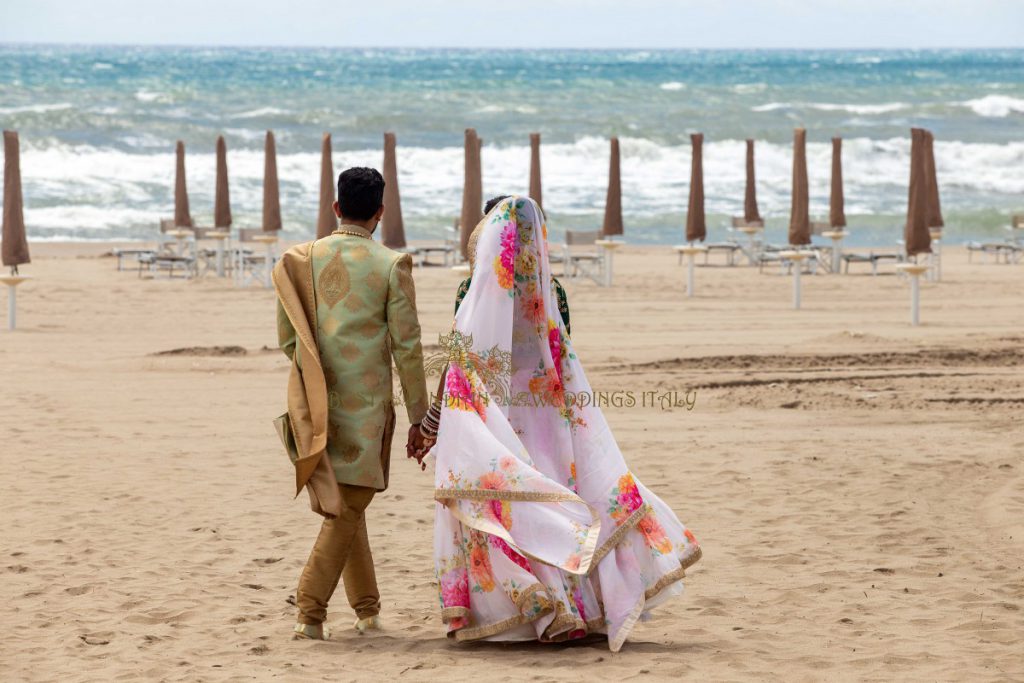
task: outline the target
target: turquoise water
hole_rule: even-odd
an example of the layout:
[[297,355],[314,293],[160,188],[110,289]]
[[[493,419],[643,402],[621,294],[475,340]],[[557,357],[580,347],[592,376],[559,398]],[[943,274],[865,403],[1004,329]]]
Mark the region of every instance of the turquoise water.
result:
[[759,201],[769,220],[769,237],[781,239],[788,213],[792,128],[807,126],[813,214],[827,213],[831,135],[843,136],[847,210],[856,243],[887,244],[896,240],[906,202],[910,125],[933,129],[943,204],[952,239],[1000,236],[1011,212],[1024,210],[1024,51],[577,51],[343,50],[0,46],[0,125],[21,131],[26,220],[36,239],[149,238],[159,218],[171,214],[174,140],[185,140],[192,212],[200,225],[211,222],[215,136],[227,137],[235,226],[259,225],[263,132],[276,131],[285,227],[294,236],[310,234],[315,223],[321,133],[334,134],[334,165],[380,164],[382,131],[397,132],[401,191],[408,232],[413,239],[437,235],[459,212],[462,175],[462,132],[471,125],[482,135],[485,195],[526,190],[530,131],[542,132],[545,201],[554,229],[595,227],[600,224],[607,176],[608,135],[621,136],[626,237],[637,242],[676,242],[682,232],[689,175],[689,132],[705,133],[705,190],[712,239],[723,237],[726,218],[742,209],[744,137],[757,138]]

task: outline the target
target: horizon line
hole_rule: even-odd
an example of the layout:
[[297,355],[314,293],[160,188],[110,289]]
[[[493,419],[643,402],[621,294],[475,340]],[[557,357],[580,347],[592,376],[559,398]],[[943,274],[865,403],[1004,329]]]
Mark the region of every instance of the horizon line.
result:
[[616,52],[693,52],[697,51],[772,52],[853,52],[860,51],[885,52],[999,51],[1013,51],[1024,52],[1024,46],[951,46],[913,47],[826,46],[814,47],[747,46],[641,47],[603,47],[551,46],[539,48],[507,47],[420,45],[416,46],[384,45],[315,45],[232,43],[193,43],[159,42],[151,43],[107,42],[67,42],[45,41],[0,40],[0,47],[84,47],[139,48],[218,49],[355,50],[383,50],[387,51],[408,50],[416,51],[437,50],[501,52],[544,52],[567,51]]

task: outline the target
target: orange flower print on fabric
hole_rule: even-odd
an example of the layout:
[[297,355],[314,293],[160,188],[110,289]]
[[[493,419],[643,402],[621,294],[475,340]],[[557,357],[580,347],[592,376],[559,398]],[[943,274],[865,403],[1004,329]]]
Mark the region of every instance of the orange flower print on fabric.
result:
[[656,518],[653,514],[648,514],[641,519],[638,524],[638,528],[644,537],[646,544],[658,553],[663,555],[668,554],[672,551],[672,544],[666,535],[663,528]]
[[608,514],[619,524],[625,523],[629,516],[643,505],[643,501],[632,475],[628,472],[620,477],[617,487],[612,489],[609,503]]
[[486,422],[486,409],[481,398],[473,391],[471,383],[462,367],[453,362],[449,367],[445,382],[448,407],[456,409],[475,412]]
[[491,500],[488,503],[490,511],[495,520],[507,530],[511,530],[512,524],[511,504],[507,501]]
[[545,314],[543,296],[536,294],[525,299],[522,304],[524,312],[525,318],[534,324],[540,324],[545,318]]
[[496,490],[502,490],[506,488],[506,480],[503,474],[498,471],[493,471],[482,474],[479,480],[479,485],[481,489]]
[[511,290],[514,284],[515,262],[517,251],[517,236],[515,223],[509,222],[502,231],[501,238],[501,253],[494,258],[493,267],[499,284],[503,289]]
[[568,570],[572,571],[576,571],[579,567],[582,559],[578,553],[574,553],[567,558],[565,566]]
[[474,543],[470,555],[470,574],[477,585],[473,587],[475,591],[478,587],[481,592],[490,592],[494,589],[495,585],[488,549],[486,542],[480,543]]

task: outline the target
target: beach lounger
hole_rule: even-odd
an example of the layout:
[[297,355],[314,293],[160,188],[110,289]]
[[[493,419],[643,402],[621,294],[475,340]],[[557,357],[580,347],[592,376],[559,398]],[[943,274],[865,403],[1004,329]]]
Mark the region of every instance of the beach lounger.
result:
[[587,277],[599,284],[604,284],[604,259],[602,254],[596,247],[596,243],[601,235],[600,231],[576,231],[566,230],[562,253],[563,267],[563,276],[569,279],[580,277]]
[[111,254],[117,258],[117,271],[124,271],[123,264],[125,257],[136,257],[155,254],[157,250],[151,249],[125,249],[113,248]]
[[196,258],[189,256],[185,256],[161,252],[141,255],[138,256],[138,278],[143,278],[143,273],[148,273],[150,277],[156,277],[161,271],[166,271],[168,278],[175,278],[175,271],[179,272],[181,277],[190,278],[195,276],[196,266]]
[[[709,265],[709,257],[712,252],[717,252],[725,254],[727,266],[735,266],[735,256],[737,251],[742,251],[742,247],[737,241],[729,241],[705,244],[704,261],[703,265]],[[683,262],[683,252],[679,252],[678,262],[681,266]]]
[[973,241],[966,243],[969,262],[972,262],[974,252],[981,252],[984,264],[990,254],[994,257],[995,263],[999,264],[1001,257],[1006,264],[1020,262],[1024,248],[1010,241],[1002,242],[990,242],[984,243]]
[[845,253],[841,257],[844,262],[844,273],[849,273],[849,268],[851,263],[869,263],[871,266],[871,274],[875,277],[878,273],[878,267],[881,262],[886,261],[892,261],[896,263],[904,262],[905,258],[902,254],[896,253],[883,253],[877,254],[870,252],[869,254]]

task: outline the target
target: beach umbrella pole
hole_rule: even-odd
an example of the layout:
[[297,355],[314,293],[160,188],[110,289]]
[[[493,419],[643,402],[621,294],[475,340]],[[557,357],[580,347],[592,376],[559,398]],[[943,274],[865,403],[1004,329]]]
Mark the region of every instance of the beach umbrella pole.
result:
[[687,288],[686,298],[692,298],[695,293],[695,256],[699,253],[706,251],[706,247],[699,245],[688,244],[676,246],[674,249],[682,255],[685,255],[687,260],[687,274],[686,278]]
[[801,264],[798,262],[794,264],[793,273],[793,307],[795,310],[799,310],[801,306],[801,272],[802,268]]
[[687,254],[687,297],[690,298],[694,297],[695,279],[695,256],[692,252]]
[[928,271],[928,266],[924,264],[910,263],[896,265],[897,269],[903,272],[909,276],[911,283],[911,322],[912,326],[917,326],[920,324],[919,313],[919,298],[920,276]]
[[916,275],[911,275],[911,323],[914,327],[919,325],[919,277]]
[[807,253],[798,251],[786,251],[780,253],[780,257],[790,261],[793,269],[793,309],[798,311],[801,307],[801,280],[802,262],[808,255]]
[[17,286],[27,279],[27,276],[9,275],[11,276],[0,276],[0,282],[7,285],[8,313],[8,330],[13,332],[16,328],[17,290]]

